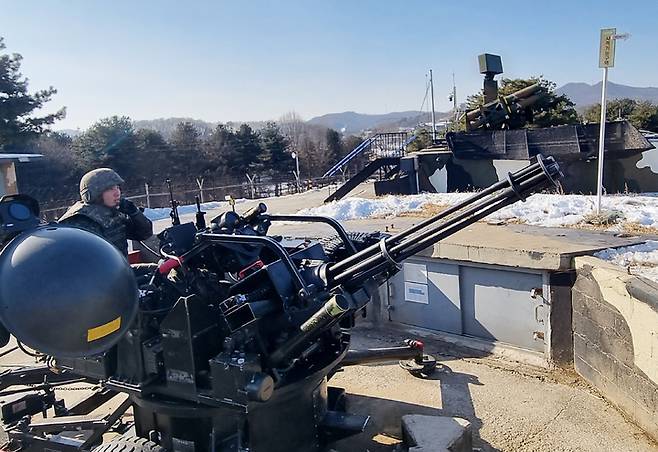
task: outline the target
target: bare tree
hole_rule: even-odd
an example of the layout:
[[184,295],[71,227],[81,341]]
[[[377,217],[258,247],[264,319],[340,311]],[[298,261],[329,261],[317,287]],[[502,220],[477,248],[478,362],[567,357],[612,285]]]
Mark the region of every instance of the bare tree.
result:
[[302,142],[303,136],[307,128],[306,122],[302,119],[300,115],[294,111],[290,111],[281,116],[277,122],[280,130],[283,135],[288,138],[290,145],[290,151],[299,151]]

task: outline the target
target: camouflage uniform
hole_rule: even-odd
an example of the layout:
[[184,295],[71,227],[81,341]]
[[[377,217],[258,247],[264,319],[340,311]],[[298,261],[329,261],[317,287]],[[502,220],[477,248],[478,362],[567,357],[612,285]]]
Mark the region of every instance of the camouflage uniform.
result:
[[58,221],[59,223],[86,230],[99,236],[111,243],[125,255],[128,255],[127,240],[144,240],[152,236],[152,224],[132,202],[122,199],[119,208],[111,208],[102,204],[102,193],[115,185],[120,185],[124,182],[118,174],[109,168],[100,168],[89,172],[83,176],[80,182],[80,190],[81,200],[72,206]]

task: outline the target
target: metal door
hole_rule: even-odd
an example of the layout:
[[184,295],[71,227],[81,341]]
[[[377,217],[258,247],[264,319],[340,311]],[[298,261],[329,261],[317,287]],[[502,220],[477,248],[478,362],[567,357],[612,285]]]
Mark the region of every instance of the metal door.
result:
[[403,269],[389,283],[389,298],[390,320],[439,331],[443,331],[458,334],[462,333],[459,290],[459,270],[457,265],[422,260],[408,259],[403,265]]
[[505,342],[531,350],[544,351],[544,343],[542,339],[544,334],[543,316],[546,312],[542,308],[543,300],[540,296],[532,297],[532,289],[542,290],[542,274],[477,267],[461,266],[462,310],[464,330],[465,335]]

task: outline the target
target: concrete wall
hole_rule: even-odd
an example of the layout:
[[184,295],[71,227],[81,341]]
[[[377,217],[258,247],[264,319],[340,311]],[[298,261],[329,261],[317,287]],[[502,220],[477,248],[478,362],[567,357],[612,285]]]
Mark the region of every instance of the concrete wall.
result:
[[577,372],[598,389],[607,398],[654,438],[658,440],[658,285],[628,274],[625,270],[593,257],[576,257],[575,262],[578,275],[572,292],[573,316],[574,365]]

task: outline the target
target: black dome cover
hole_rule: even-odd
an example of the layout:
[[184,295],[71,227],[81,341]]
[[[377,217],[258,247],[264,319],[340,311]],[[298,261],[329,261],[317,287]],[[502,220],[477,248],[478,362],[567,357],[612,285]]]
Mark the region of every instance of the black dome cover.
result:
[[108,349],[117,342],[132,322],[138,308],[138,291],[135,278],[129,265],[121,253],[112,245],[96,235],[82,230],[61,226],[46,226],[21,235],[12,240],[0,254],[0,320],[18,340],[45,354],[64,357],[80,357],[98,354]]

